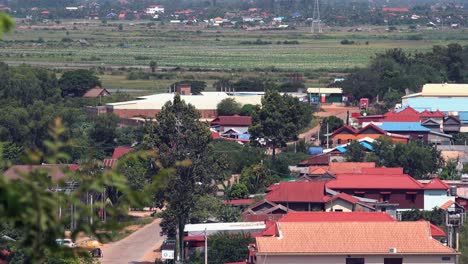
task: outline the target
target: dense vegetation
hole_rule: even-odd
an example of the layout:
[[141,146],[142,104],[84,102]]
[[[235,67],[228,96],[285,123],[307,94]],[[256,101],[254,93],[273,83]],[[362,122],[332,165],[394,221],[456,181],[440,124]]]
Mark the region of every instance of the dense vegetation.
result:
[[372,99],[380,98],[384,100],[386,104],[386,108],[392,107],[397,102],[401,100],[401,96],[405,94],[405,90],[416,92],[426,83],[442,83],[446,82],[459,83],[464,83],[468,82],[468,46],[464,46],[454,43],[446,46],[433,46],[432,51],[426,52],[407,53],[401,49],[392,49],[377,55],[372,59],[368,67],[356,71],[348,76],[342,84],[344,91],[351,94],[357,99],[366,97]]

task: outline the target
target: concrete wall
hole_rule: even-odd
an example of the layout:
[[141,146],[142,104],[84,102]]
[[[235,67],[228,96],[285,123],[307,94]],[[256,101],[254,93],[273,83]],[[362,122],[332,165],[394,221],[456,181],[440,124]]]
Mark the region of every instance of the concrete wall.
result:
[[[346,264],[346,256],[277,256],[273,255],[265,256],[261,256],[257,255],[257,264],[325,264]],[[442,257],[448,257],[444,255],[434,256],[410,256],[390,255],[385,256],[354,256],[357,257],[361,257],[365,258],[365,264],[384,264],[384,258],[403,258],[403,263],[406,264],[449,264],[447,263],[455,264],[456,260],[455,256],[451,256],[449,261],[442,260]]]
[[434,207],[439,206],[443,204],[447,201],[450,200],[455,201],[455,197],[447,195],[447,191],[443,190],[425,190],[424,193],[424,210],[432,210]]
[[332,201],[328,202],[325,206],[325,211],[329,212],[332,211],[341,210],[344,212],[352,212],[353,210],[353,206],[351,203],[339,199]]

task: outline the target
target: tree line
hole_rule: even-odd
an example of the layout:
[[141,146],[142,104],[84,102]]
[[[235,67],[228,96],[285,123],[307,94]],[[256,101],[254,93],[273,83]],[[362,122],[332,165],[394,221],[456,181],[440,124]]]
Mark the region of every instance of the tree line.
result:
[[384,110],[393,107],[395,103],[400,101],[406,90],[414,92],[418,92],[425,83],[464,83],[468,82],[468,46],[462,46],[456,43],[453,43],[446,46],[433,46],[432,50],[427,52],[416,52],[412,53],[399,49],[390,49],[383,53],[378,54],[372,59],[367,67],[356,70],[352,73],[340,84],[346,93],[351,94],[357,101],[361,98],[369,98],[373,100],[379,99],[385,101]]

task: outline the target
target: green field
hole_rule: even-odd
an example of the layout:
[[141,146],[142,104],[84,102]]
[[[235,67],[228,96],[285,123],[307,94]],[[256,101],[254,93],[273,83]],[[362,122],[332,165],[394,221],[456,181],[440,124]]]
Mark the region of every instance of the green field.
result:
[[[137,24],[126,23],[122,32],[117,29],[119,22],[111,22],[106,26],[99,21],[93,21],[86,24],[81,21],[66,21],[51,27],[18,25],[15,33],[5,35],[4,41],[0,43],[0,60],[11,62],[39,62],[43,65],[60,66],[79,64],[90,66],[147,66],[151,60],[157,61],[160,67],[181,67],[191,69],[239,70],[241,71],[271,69],[291,71],[306,71],[313,70],[340,71],[359,66],[364,66],[372,55],[390,48],[403,48],[410,51],[424,51],[430,49],[432,45],[444,45],[454,41],[463,45],[468,44],[468,39],[462,30],[441,32],[433,31],[387,33],[382,29],[374,29],[369,32],[350,33],[345,31],[333,32],[318,36],[308,33],[306,27],[295,30],[273,31],[248,31],[237,29],[213,29],[166,25],[155,25],[147,27],[146,22]],[[254,42],[258,39],[272,43],[265,45],[242,45],[246,41]],[[358,45],[340,45],[342,39],[354,40]],[[286,41],[299,41],[297,45],[276,44]],[[89,45],[77,42],[85,38]]]

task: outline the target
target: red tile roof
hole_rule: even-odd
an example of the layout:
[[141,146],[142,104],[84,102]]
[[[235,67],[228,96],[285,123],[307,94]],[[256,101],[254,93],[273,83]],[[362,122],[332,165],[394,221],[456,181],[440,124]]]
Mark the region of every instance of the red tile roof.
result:
[[345,193],[339,193],[331,197],[327,197],[326,200],[327,203],[331,201],[336,201],[334,200],[340,199],[348,202],[352,204],[355,204],[359,202],[360,200],[352,196]]
[[404,174],[403,169],[404,168],[391,168],[382,167],[378,168],[362,168],[361,172],[363,173],[361,174],[384,174],[395,175],[399,175]]
[[298,165],[302,166],[306,166],[323,165],[328,165],[330,161],[330,155],[322,154],[318,155],[317,155],[309,157],[307,160],[301,161]]
[[87,91],[83,96],[83,97],[88,98],[98,98],[99,96],[103,96],[111,94],[104,88],[96,87]]
[[43,172],[47,174],[53,181],[59,181],[64,179],[68,176],[66,174],[67,170],[72,171],[76,170],[77,166],[76,164],[65,164],[61,165],[53,164],[47,164],[43,165],[15,165],[11,167],[6,171],[4,172],[4,176],[11,180],[17,180],[22,178],[23,174],[27,174],[35,172]]
[[270,237],[256,237],[257,255],[322,255],[375,254],[388,255],[391,248],[395,248],[398,254],[411,254],[424,256],[431,255],[455,255],[459,254],[455,250],[444,245],[431,237],[428,223],[419,221],[411,222],[397,222],[390,221],[386,222],[282,222],[278,223],[280,236]]
[[445,237],[447,236],[444,230],[443,230],[437,226],[424,219],[420,219],[419,221],[426,222],[430,224],[430,229],[432,238],[433,237]]
[[290,212],[281,218],[278,222],[376,222],[397,221],[387,213],[381,212]]
[[375,168],[375,162],[331,162],[329,166],[329,171],[335,174],[342,173],[359,173],[361,172],[363,168]]
[[327,188],[336,190],[347,189],[384,189],[391,190],[389,189],[406,190],[423,190],[423,185],[416,180],[410,176],[406,174],[393,175],[385,174],[339,174],[336,176],[336,180],[332,180],[326,183]]
[[325,194],[325,182],[279,182],[278,188],[265,195],[265,199],[269,201],[276,202],[301,202],[322,203],[324,202]]
[[448,190],[450,187],[445,183],[438,178],[434,178],[428,183],[424,185],[424,189],[429,190]]
[[134,149],[130,147],[116,147],[114,150],[112,157],[112,159],[118,159],[122,156],[132,151]]
[[104,159],[103,162],[103,166],[106,168],[113,168],[117,163],[117,159]]
[[386,12],[398,12],[407,13],[411,11],[407,8],[397,8],[399,7],[394,8],[388,7],[386,7],[381,9],[383,10],[381,11]]
[[212,121],[211,120],[211,125],[230,126],[250,126],[252,123],[252,118],[249,116],[244,116],[234,115],[232,116],[219,116]]

